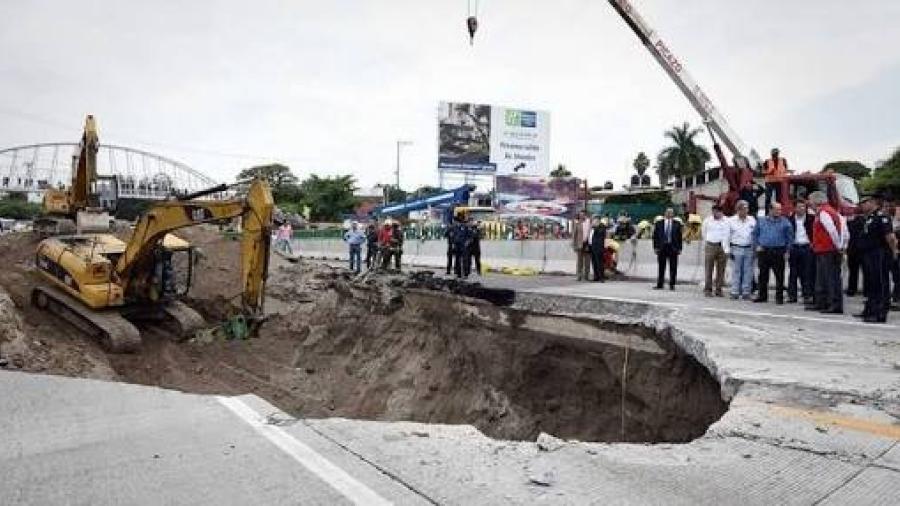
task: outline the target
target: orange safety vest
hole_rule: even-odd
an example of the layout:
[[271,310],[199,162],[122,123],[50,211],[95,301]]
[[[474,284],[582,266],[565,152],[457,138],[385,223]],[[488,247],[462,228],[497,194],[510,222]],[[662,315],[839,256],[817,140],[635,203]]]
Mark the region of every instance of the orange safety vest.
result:
[[787,170],[785,160],[784,158],[779,157],[774,164],[772,158],[766,159],[764,174],[766,183],[775,182],[781,177],[787,174]]

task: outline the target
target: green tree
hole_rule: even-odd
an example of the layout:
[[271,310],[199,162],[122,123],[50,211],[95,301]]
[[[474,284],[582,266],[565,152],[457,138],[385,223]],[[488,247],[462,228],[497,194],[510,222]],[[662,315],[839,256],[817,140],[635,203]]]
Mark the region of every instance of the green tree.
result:
[[554,178],[558,178],[571,177],[572,175],[571,171],[568,170],[564,164],[558,164],[557,167],[550,172],[550,176]]
[[386,196],[388,202],[402,202],[406,200],[409,194],[405,191],[398,187],[394,185],[386,185],[384,189]]
[[11,219],[16,219],[21,220],[32,219],[39,215],[42,211],[42,207],[40,204],[27,202],[24,194],[19,194],[13,193],[0,200],[0,217]]
[[442,190],[441,188],[428,185],[424,185],[416,189],[411,195],[414,198],[420,198],[441,192]]
[[644,152],[639,152],[633,163],[633,166],[637,174],[642,177],[646,172],[650,165],[650,160]]
[[297,184],[298,178],[294,175],[289,167],[278,163],[272,164],[255,166],[243,169],[236,178],[239,183],[248,183],[253,179],[257,177],[261,177],[267,180],[271,187],[276,202],[297,202],[303,197]]
[[682,126],[673,126],[671,130],[666,131],[664,136],[671,141],[672,145],[663,149],[657,156],[657,171],[660,176],[661,184],[665,184],[670,177],[675,176],[683,177],[698,174],[704,170],[706,162],[710,160],[710,154],[706,148],[696,143],[695,139],[703,130],[699,128],[692,128],[686,121]]
[[868,177],[872,170],[858,161],[834,161],[828,163],[823,167],[822,172],[831,171],[845,175],[854,179],[859,180]]
[[321,178],[314,174],[301,182],[299,187],[302,194],[302,203],[310,207],[310,220],[315,221],[336,221],[340,219],[342,214],[351,213],[357,204],[357,199],[353,196],[356,189],[354,177],[349,175]]
[[862,181],[862,186],[864,190],[871,192],[889,193],[896,198],[900,196],[900,148],[897,148],[888,159],[883,162],[872,172],[871,176]]

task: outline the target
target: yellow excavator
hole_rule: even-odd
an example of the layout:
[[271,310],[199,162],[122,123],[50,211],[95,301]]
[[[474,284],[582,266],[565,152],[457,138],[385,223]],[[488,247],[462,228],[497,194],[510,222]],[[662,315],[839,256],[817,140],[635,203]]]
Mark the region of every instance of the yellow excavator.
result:
[[97,172],[97,155],[99,148],[99,138],[95,118],[91,115],[87,115],[82,136],[77,153],[73,157],[71,186],[66,189],[47,189],[44,194],[43,203],[43,214],[35,220],[33,226],[35,231],[43,236],[56,234],[89,231],[108,231],[110,227],[111,217],[102,206],[99,198],[98,181],[110,179],[115,186],[114,177],[99,176]]
[[262,321],[265,285],[268,269],[274,202],[268,182],[257,178],[250,185],[244,197],[221,200],[200,200],[204,196],[228,190],[228,185],[222,185],[172,200],[157,203],[139,218],[127,243],[110,234],[90,234],[55,236],[43,240],[36,250],[36,268],[45,281],[32,290],[32,303],[39,308],[53,312],[94,337],[109,351],[117,353],[138,351],[141,342],[140,333],[132,322],[153,321],[169,325],[178,338],[187,338],[206,323],[201,316],[180,300],[187,294],[193,275],[195,252],[190,244],[170,233],[179,229],[205,223],[224,223],[240,217],[243,229],[241,246],[242,316],[251,323]]

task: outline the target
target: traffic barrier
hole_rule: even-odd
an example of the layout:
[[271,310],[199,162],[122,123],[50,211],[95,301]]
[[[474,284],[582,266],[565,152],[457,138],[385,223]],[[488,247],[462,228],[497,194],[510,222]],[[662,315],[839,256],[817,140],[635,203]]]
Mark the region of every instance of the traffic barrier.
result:
[[[496,271],[530,272],[574,275],[576,260],[569,240],[528,240],[524,241],[481,241],[482,262]],[[655,280],[657,273],[657,259],[650,240],[624,241],[620,246],[618,260],[618,270],[629,279]],[[404,244],[402,263],[417,266],[447,268],[447,243],[443,241],[425,241],[407,240]],[[349,257],[348,245],[339,239],[317,239],[293,240],[292,245],[294,251],[305,257],[345,260]],[[698,283],[703,281],[703,250],[701,241],[685,243],[679,262],[679,282]]]
[[[574,275],[576,261],[569,240],[528,240],[524,241],[481,241],[482,265],[490,265],[492,271],[500,272],[557,274]],[[650,239],[635,239],[621,242],[618,254],[618,271],[628,279],[641,280],[656,280],[658,266],[657,259]],[[404,244],[403,263],[409,265],[445,269],[447,264],[446,241],[434,240],[427,241],[407,240]],[[335,239],[316,238],[292,241],[293,251],[304,257],[319,258],[348,261],[349,251],[345,242]],[[679,258],[678,279],[680,283],[704,284],[704,248],[703,241],[684,242],[682,253]],[[725,284],[730,285],[733,261],[729,260],[726,267]],[[845,288],[848,274],[846,261],[842,267],[843,284]],[[774,287],[774,279],[770,279],[770,287]],[[788,272],[786,267],[785,282],[786,287]],[[754,261],[753,272],[757,269]]]

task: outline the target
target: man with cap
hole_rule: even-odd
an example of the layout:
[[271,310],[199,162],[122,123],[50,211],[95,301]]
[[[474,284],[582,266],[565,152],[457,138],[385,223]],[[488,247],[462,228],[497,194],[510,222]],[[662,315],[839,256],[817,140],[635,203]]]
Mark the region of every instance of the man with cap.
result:
[[788,168],[786,159],[780,157],[778,148],[771,149],[771,157],[765,161],[764,168],[765,194],[765,211],[768,215],[774,196],[774,201],[778,201],[780,194],[780,181],[788,172]]
[[865,215],[862,232],[859,239],[859,247],[863,266],[864,288],[866,300],[863,312],[854,316],[861,317],[865,323],[886,323],[890,302],[889,283],[889,274],[890,264],[897,256],[898,245],[896,237],[893,232],[891,219],[880,210],[881,195],[867,195],[861,199],[860,206]]

